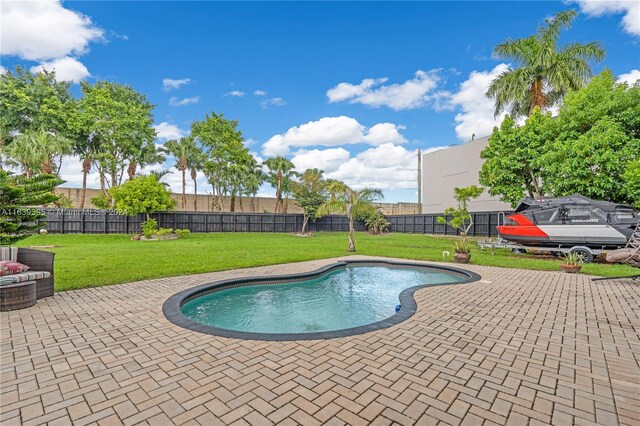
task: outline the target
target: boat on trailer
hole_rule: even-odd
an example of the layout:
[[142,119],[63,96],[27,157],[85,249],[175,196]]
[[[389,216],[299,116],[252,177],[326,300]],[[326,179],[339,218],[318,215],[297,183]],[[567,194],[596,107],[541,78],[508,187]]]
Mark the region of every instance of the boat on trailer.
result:
[[529,246],[546,247],[556,247],[583,246],[595,248],[621,248],[628,242],[639,220],[638,213],[631,206],[603,201],[594,200],[578,194],[569,196],[537,199],[525,198],[520,201],[513,214],[506,217],[504,224],[497,227],[500,237],[511,242]]

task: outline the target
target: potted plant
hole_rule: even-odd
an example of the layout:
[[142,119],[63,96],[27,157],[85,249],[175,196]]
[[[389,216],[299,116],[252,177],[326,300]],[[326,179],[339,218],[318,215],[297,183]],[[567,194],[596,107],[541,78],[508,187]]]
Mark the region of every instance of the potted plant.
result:
[[454,248],[454,258],[457,263],[469,263],[471,256],[471,250],[472,244],[468,239],[468,233],[473,225],[473,219],[468,210],[468,204],[469,200],[474,199],[480,196],[484,190],[484,188],[473,185],[472,186],[454,189],[454,197],[458,204],[457,208],[449,208],[445,210],[445,215],[452,217],[448,220],[442,216],[437,218],[438,223],[449,225],[459,231],[460,239],[456,241]]
[[454,249],[454,258],[457,263],[469,263],[471,256],[471,248],[472,244],[468,241],[462,239],[455,242]]
[[582,267],[582,260],[578,253],[566,253],[564,256],[563,263],[560,264],[560,269],[567,273],[576,273],[580,271]]

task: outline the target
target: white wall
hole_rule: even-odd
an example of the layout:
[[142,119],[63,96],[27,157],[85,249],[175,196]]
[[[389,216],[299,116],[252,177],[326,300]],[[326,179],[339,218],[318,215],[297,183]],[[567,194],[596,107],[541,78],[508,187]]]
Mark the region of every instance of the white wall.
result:
[[[472,185],[479,185],[478,176],[483,161],[480,157],[480,153],[488,144],[488,137],[484,137],[466,143],[430,153],[424,154],[422,160],[422,213],[442,213],[447,207],[455,207],[456,203],[453,197],[454,188]],[[471,212],[513,210],[509,204],[500,202],[498,198],[490,197],[486,190],[478,199],[470,201],[469,208]]]

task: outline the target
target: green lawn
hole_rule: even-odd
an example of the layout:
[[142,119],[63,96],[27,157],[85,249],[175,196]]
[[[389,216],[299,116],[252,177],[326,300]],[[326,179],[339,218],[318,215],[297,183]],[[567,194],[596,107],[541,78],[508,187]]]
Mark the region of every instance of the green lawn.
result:
[[[128,235],[36,235],[21,241],[19,246],[40,246],[51,245],[60,246],[50,249],[56,253],[56,290],[60,291],[128,282],[146,279],[191,274],[334,257],[346,255],[347,233],[318,233],[314,237],[304,238],[288,234],[248,233],[217,233],[213,234],[193,234],[180,240],[158,241],[131,241]],[[443,249],[453,252],[452,238],[409,234],[394,234],[379,236],[358,233],[356,239],[358,254],[385,256],[421,260],[441,261]],[[502,251],[495,255],[476,249],[472,254],[472,264],[542,270],[558,270],[559,261],[538,259]],[[627,275],[638,272],[634,268],[618,265],[587,264],[583,268],[584,273],[605,276]]]

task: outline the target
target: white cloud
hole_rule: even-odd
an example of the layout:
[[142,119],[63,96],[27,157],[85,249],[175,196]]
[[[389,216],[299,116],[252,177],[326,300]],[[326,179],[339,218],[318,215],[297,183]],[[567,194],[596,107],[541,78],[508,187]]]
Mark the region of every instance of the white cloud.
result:
[[186,132],[175,125],[167,122],[162,122],[152,127],[156,130],[156,138],[166,140],[173,139],[178,139],[186,135]]
[[330,103],[346,101],[350,103],[358,103],[373,107],[385,106],[397,111],[402,110],[419,108],[428,104],[431,99],[430,92],[435,89],[439,80],[436,69],[428,72],[418,70],[414,78],[401,84],[382,85],[387,82],[389,78],[369,79],[364,79],[360,84],[340,83],[326,92]]
[[262,90],[256,90],[252,93],[256,96],[263,96],[267,95],[267,92]]
[[246,93],[242,91],[234,90],[235,91],[231,91],[224,94],[224,96],[241,97],[245,96]]
[[[61,186],[68,187],[76,187],[74,188],[82,187],[82,160],[77,156],[65,156],[62,161],[59,175],[61,179],[67,181]],[[100,186],[99,175],[95,168],[92,168],[87,177],[87,188],[99,188]]]
[[2,42],[0,48],[0,54],[17,56],[29,60],[43,61],[60,58],[70,55],[78,56],[87,52],[89,43],[103,39],[103,30],[95,26],[90,18],[78,12],[67,9],[57,0],[48,0],[44,1],[3,1],[0,17],[0,38]]
[[629,73],[621,74],[618,79],[617,82],[619,83],[624,82],[628,84],[629,86],[633,86],[639,79],[640,81],[640,70],[636,69],[632,69]]
[[508,65],[503,63],[496,66],[490,71],[473,71],[467,80],[460,84],[459,89],[456,93],[452,94],[449,100],[449,106],[456,108],[460,108],[462,111],[455,116],[456,125],[455,130],[458,138],[464,141],[470,140],[475,133],[476,138],[491,134],[494,127],[499,125],[506,114],[502,114],[494,119],[494,103],[492,99],[488,98],[485,94],[491,81],[508,69]]
[[165,91],[169,91],[175,89],[177,89],[189,83],[191,80],[190,78],[180,79],[176,79],[164,78],[162,81],[163,85],[162,90]]
[[63,57],[65,58],[55,59],[30,68],[31,73],[36,73],[45,69],[49,71],[55,71],[56,80],[61,81],[65,81],[78,82],[90,76],[89,72],[85,65],[80,62],[76,59],[71,57]]
[[379,123],[368,129],[353,118],[342,116],[337,117],[324,117],[316,121],[312,121],[289,129],[283,134],[273,135],[263,146],[263,151],[266,156],[279,155],[286,155],[292,147],[329,146],[337,146],[351,144],[365,143],[373,145],[378,145],[386,143],[403,143],[407,140],[397,131],[405,127],[387,123]]
[[417,188],[417,169],[418,165],[417,150],[408,150],[392,143],[388,143],[363,151],[347,161],[342,162],[337,169],[326,173],[326,177],[343,181],[348,185],[356,189],[367,187],[374,187],[386,190]]
[[199,103],[201,97],[197,96],[193,96],[195,97],[189,97],[182,99],[181,100],[176,97],[171,97],[169,101],[169,105],[172,106],[176,107],[185,106],[187,105]]
[[295,165],[298,172],[303,172],[308,169],[317,168],[326,172],[327,173],[336,171],[340,167],[339,166],[350,159],[350,152],[343,148],[332,148],[323,150],[318,149],[308,150],[301,149],[296,152],[291,160]]
[[622,0],[574,0],[573,2],[578,4],[583,13],[588,15],[597,17],[612,14],[623,14],[621,25],[626,32],[633,35],[640,36],[640,2],[636,1]]
[[275,97],[263,101],[260,103],[262,107],[266,109],[270,106],[282,106],[286,105],[286,102],[280,97]]

